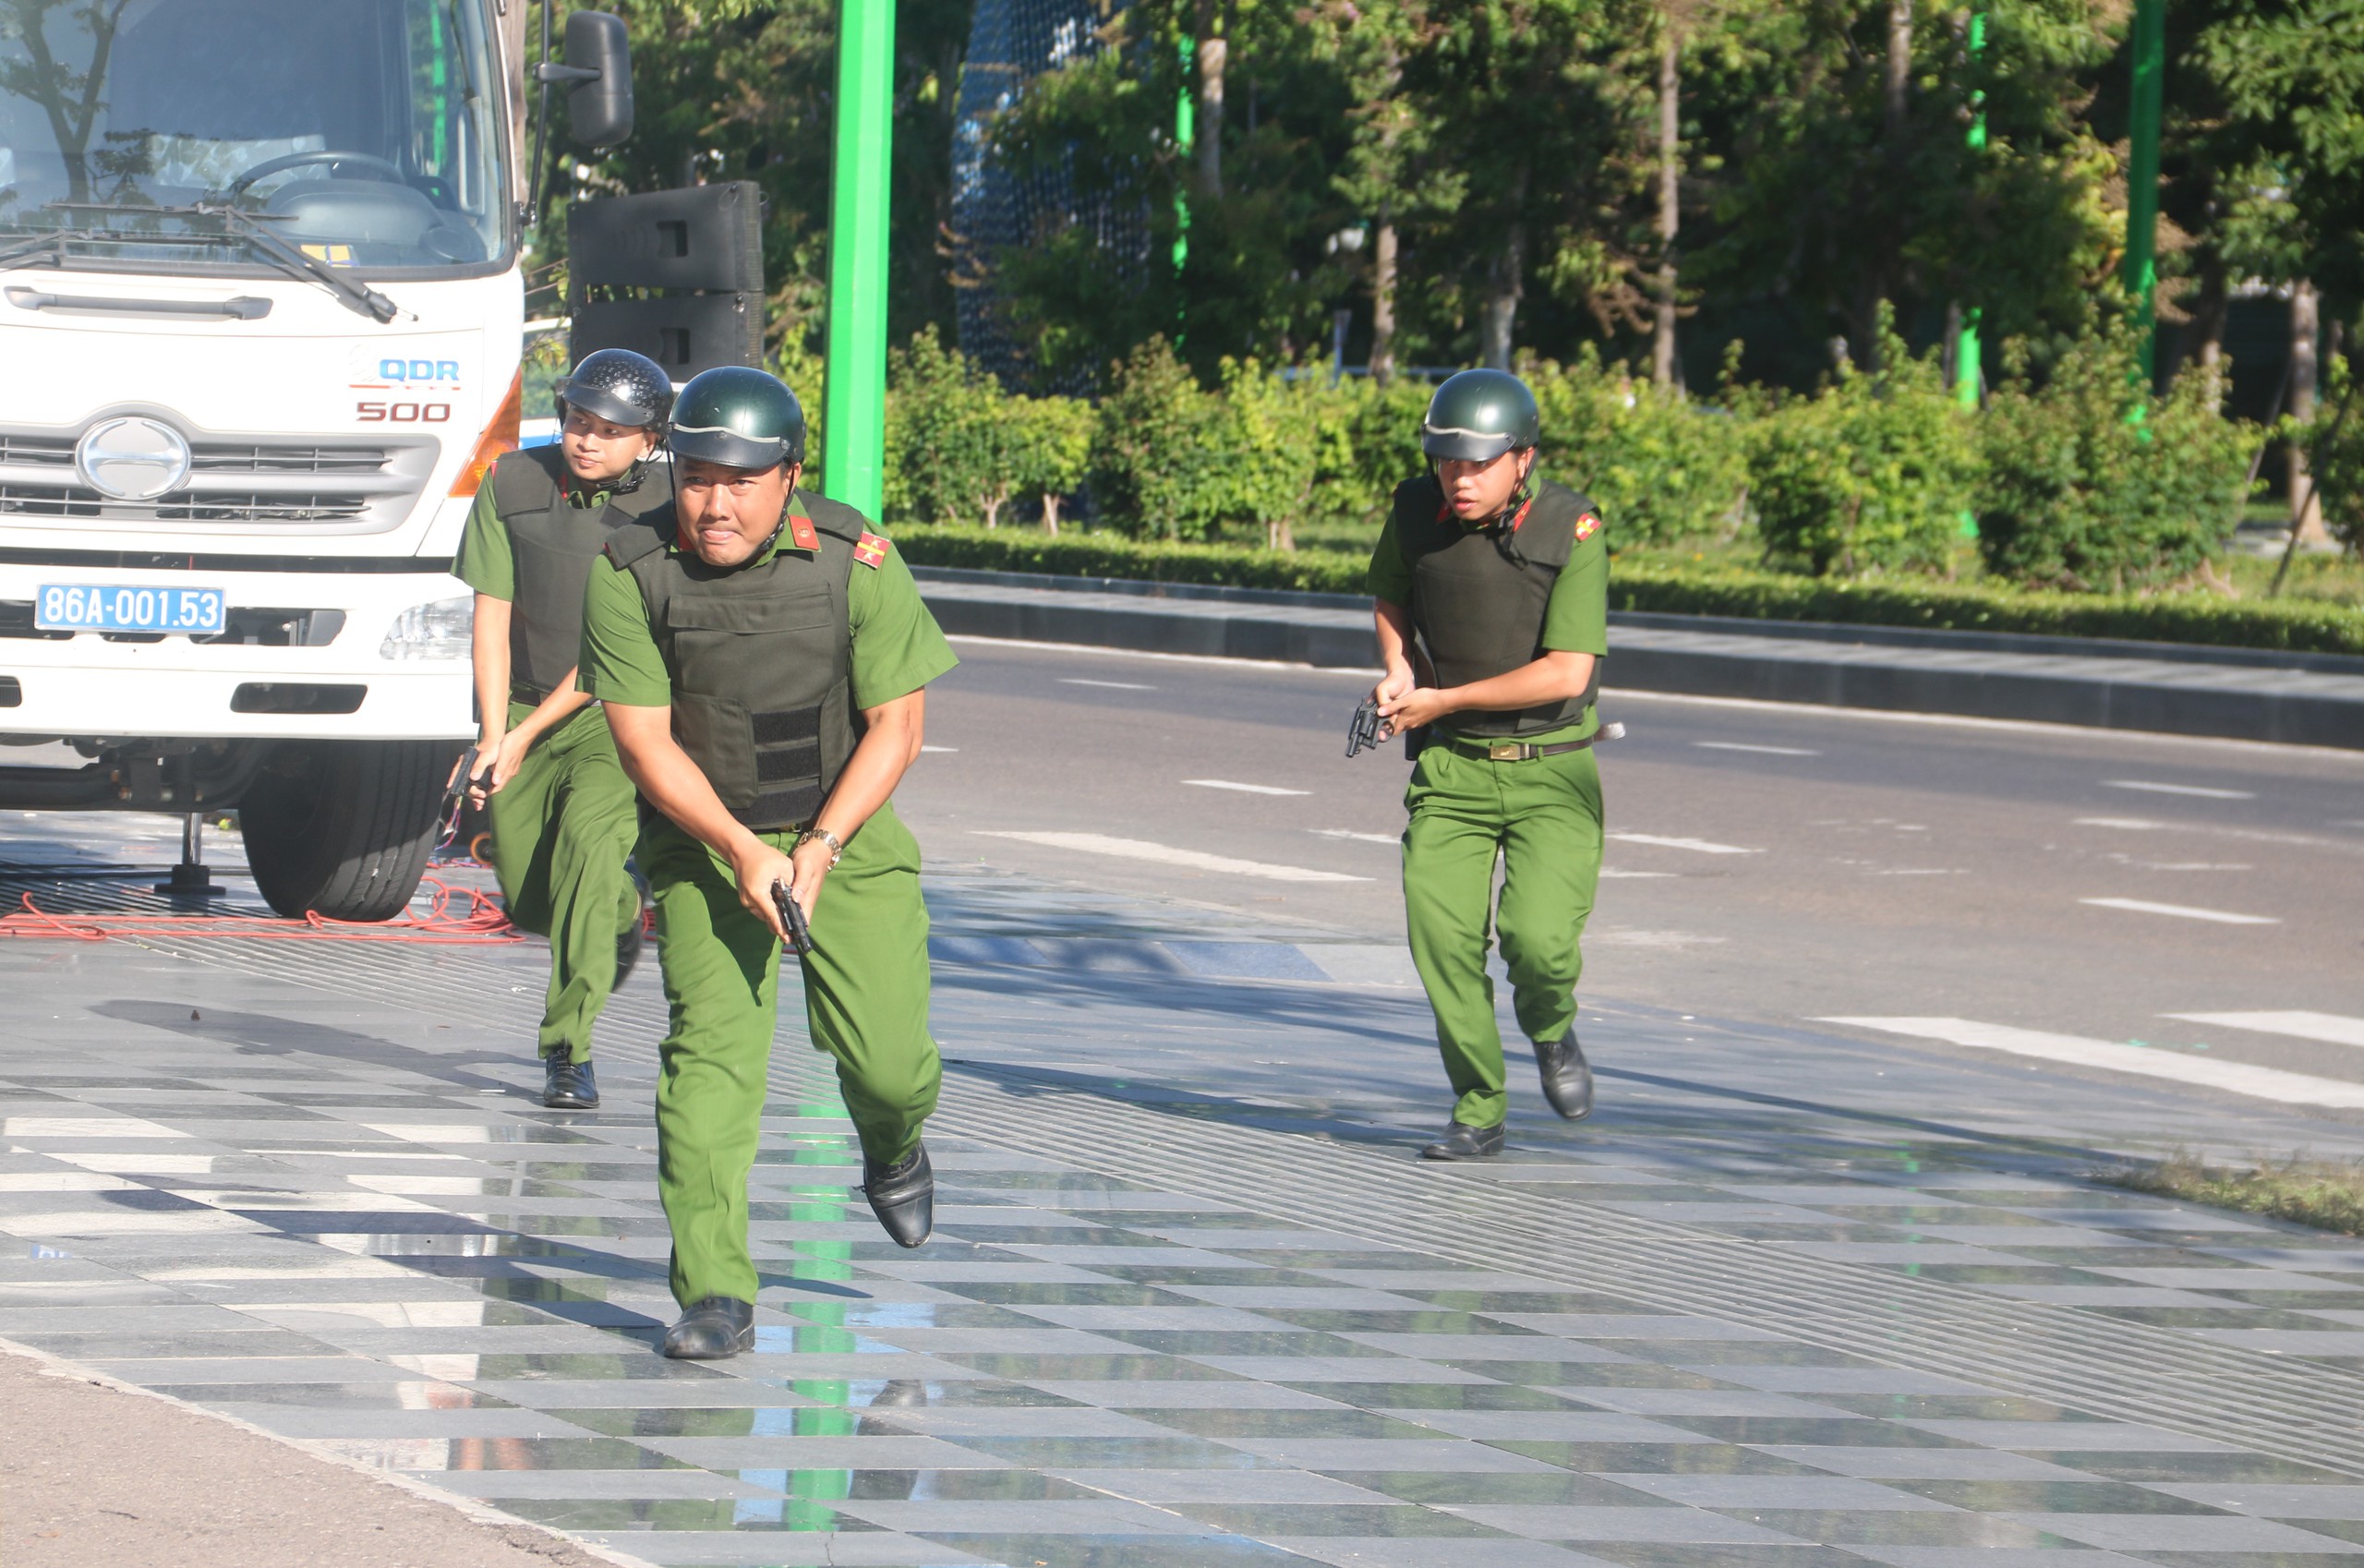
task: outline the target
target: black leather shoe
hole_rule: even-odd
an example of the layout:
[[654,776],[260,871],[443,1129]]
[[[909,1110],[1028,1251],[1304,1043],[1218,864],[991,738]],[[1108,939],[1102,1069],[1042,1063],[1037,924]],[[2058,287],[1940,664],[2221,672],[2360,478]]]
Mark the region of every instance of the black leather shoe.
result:
[[1577,1121],[1588,1116],[1593,1108],[1594,1090],[1593,1078],[1572,1026],[1562,1041],[1549,1043],[1538,1042],[1535,1047],[1544,1094],[1554,1110],[1564,1119]]
[[678,1321],[667,1330],[662,1351],[667,1357],[685,1359],[724,1359],[754,1348],[754,1304],[717,1295],[704,1298],[689,1307]]
[[908,1248],[921,1247],[931,1236],[934,1181],[932,1166],[923,1143],[893,1166],[883,1166],[865,1161],[863,1189],[874,1212],[886,1231],[899,1245]]
[[1504,1149],[1505,1130],[1502,1125],[1480,1128],[1456,1121],[1451,1123],[1443,1137],[1421,1149],[1421,1157],[1428,1160],[1451,1161],[1500,1155]]
[[592,1064],[588,1059],[576,1063],[563,1055],[546,1056],[546,1082],[543,1099],[546,1107],[562,1109],[596,1109],[600,1103]]

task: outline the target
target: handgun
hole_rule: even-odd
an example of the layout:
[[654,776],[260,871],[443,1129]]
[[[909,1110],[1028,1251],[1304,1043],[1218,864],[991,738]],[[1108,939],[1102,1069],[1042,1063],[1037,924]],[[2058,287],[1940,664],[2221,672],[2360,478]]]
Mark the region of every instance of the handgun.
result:
[[1351,760],[1365,749],[1374,749],[1380,744],[1381,719],[1376,697],[1366,696],[1357,708],[1349,723],[1345,756]]
[[771,895],[786,935],[785,945],[790,951],[801,957],[813,953],[815,949],[807,917],[802,906],[795,899],[790,885],[777,880],[771,885]]
[[479,751],[476,746],[470,746],[463,754],[447,786],[441,807],[440,817],[447,837],[455,830],[460,814],[464,809],[469,788],[473,784]]

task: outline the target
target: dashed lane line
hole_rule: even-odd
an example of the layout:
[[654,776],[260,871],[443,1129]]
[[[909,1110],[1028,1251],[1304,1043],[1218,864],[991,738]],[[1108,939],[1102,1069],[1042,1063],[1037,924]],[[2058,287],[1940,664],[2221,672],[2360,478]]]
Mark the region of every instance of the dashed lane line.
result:
[[1694,748],[1751,754],[1803,757],[1815,757],[1823,754],[1817,750],[1773,745],[1707,741],[1693,742]]
[[1182,780],[1185,785],[1268,796],[1298,797],[1309,795],[1310,791],[1274,786],[1212,778],[1198,778]]
[[2189,1021],[2345,1045],[2364,1048],[2364,1019],[2304,1010],[2169,1014],[2163,1016],[2182,1021]]
[[2078,900],[2081,905],[2234,925],[2268,925],[2283,923],[2279,918],[2232,912],[2122,898],[2090,898]]
[[1137,860],[1190,869],[1285,882],[1369,882],[1372,878],[1316,869],[1268,863],[1214,855],[1151,842],[1089,833],[1003,831],[977,830],[983,836],[1116,858]]
[[2257,798],[2256,791],[2203,787],[2151,781],[2118,779],[2104,781],[2105,787],[2120,790],[2213,800],[2252,800]]
[[1948,1017],[1914,1018],[1832,1017],[1815,1020],[2070,1065],[2165,1080],[2286,1104],[2364,1110],[2364,1084],[2176,1052]]
[[1337,828],[1319,828],[1308,830],[1316,836],[1332,838],[1395,846],[1401,843],[1401,836]]
[[1692,838],[1670,837],[1621,831],[1606,833],[1604,837],[1616,841],[1684,850],[1697,852],[1724,855],[1741,855],[1763,852],[1754,849],[1727,845]]
[[1056,683],[1092,688],[1139,692],[1151,692],[1158,689],[1152,685],[1140,683],[1106,681],[1084,678],[1060,678]]

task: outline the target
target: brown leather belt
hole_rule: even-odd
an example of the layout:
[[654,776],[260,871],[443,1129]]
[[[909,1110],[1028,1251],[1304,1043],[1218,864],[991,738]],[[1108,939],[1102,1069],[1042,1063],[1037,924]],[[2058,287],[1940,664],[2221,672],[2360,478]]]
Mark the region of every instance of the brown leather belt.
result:
[[1445,743],[1492,761],[1526,761],[1592,748],[1598,742],[1619,739],[1624,732],[1622,723],[1602,724],[1595,734],[1574,741],[1540,745],[1513,741],[1493,741],[1447,734],[1443,737]]

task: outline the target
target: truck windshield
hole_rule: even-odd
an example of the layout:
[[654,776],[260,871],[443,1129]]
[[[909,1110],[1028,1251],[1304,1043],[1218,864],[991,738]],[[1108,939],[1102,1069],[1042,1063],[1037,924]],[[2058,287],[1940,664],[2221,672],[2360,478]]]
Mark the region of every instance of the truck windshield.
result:
[[255,265],[255,243],[235,225],[191,211],[200,205],[235,205],[288,244],[333,267],[436,271],[478,267],[505,252],[508,197],[503,184],[499,87],[480,0],[0,0],[0,242],[56,232],[58,259],[103,267]]

